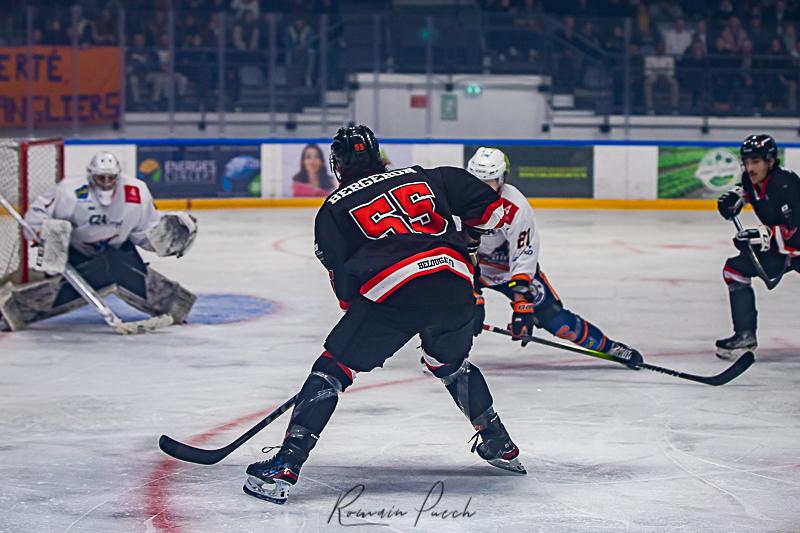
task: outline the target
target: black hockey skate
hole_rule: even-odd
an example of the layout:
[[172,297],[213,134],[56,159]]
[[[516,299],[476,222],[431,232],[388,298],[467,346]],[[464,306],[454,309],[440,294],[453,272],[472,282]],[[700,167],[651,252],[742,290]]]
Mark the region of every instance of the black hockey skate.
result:
[[290,489],[297,483],[302,465],[309,455],[293,447],[282,447],[275,456],[268,460],[254,463],[248,466],[246,471],[248,477],[243,487],[243,491],[252,496],[277,504],[284,504],[287,500]]
[[754,331],[744,331],[740,332],[736,332],[731,337],[720,339],[716,341],[716,356],[721,359],[729,360],[737,358],[748,351],[754,351],[757,347],[757,339]]
[[624,364],[630,368],[635,370],[639,370],[641,365],[643,362],[643,357],[639,351],[624,344],[613,340],[611,346],[607,353],[626,361]]
[[[470,441],[474,441],[471,451],[476,452],[483,459],[493,466],[515,473],[524,475],[528,472],[519,459],[519,450],[500,421],[498,415],[494,415],[485,427],[476,426],[477,432]],[[478,442],[479,435],[482,442]]]

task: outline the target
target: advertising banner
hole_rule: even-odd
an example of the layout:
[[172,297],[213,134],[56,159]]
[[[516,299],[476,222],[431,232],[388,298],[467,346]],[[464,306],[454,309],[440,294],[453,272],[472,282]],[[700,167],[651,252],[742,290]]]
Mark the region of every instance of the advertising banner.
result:
[[225,197],[259,197],[261,193],[261,172],[260,145],[226,146],[185,146],[176,144],[161,146],[139,146],[138,151],[137,177],[146,182],[155,198],[202,198]]
[[[325,197],[338,187],[338,183],[329,166],[330,144],[305,143],[287,144],[282,146],[282,161],[283,197]],[[412,145],[389,145],[383,144],[381,148],[381,156],[388,169],[401,168],[415,164],[412,158]]]
[[73,99],[73,76],[77,76],[77,115],[81,123],[108,123],[118,119],[120,112],[120,47],[97,47],[81,48],[74,54],[71,46],[34,46],[29,59],[27,47],[0,47],[0,127],[21,126],[27,124],[27,92],[32,89],[32,108],[36,125],[57,125],[72,121],[76,105]]
[[[591,198],[593,194],[593,146],[503,146],[499,145],[494,147],[501,149],[509,159],[511,171],[505,180],[517,187],[526,197],[554,197]],[[464,145],[464,167],[478,148],[478,145]]]

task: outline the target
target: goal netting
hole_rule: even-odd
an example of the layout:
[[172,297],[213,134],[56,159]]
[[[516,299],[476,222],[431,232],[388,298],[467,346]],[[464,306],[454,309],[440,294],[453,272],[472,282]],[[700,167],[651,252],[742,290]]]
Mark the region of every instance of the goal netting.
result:
[[[0,192],[17,210],[23,216],[34,199],[51,188],[63,177],[64,161],[63,140],[54,138],[48,139],[0,139]],[[23,283],[28,281],[30,273],[28,246],[17,223],[4,209],[0,206],[0,286],[7,281]]]

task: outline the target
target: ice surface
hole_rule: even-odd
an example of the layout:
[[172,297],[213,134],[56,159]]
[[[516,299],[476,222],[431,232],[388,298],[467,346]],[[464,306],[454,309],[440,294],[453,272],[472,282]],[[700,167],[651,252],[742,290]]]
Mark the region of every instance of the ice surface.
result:
[[[733,383],[715,388],[534,345],[524,347],[487,332],[477,339],[472,358],[485,372],[498,410],[518,445],[530,475],[521,478],[490,467],[468,451],[471,429],[437,379],[423,373],[413,340],[380,370],[359,376],[340,404],[286,506],[274,506],[241,493],[246,464],[265,458],[261,446],[279,444],[289,416],[282,418],[217,466],[196,466],[169,460],[156,447],[160,433],[212,447],[225,445],[298,390],[328,331],[341,315],[324,271],[314,257],[311,236],[313,209],[199,212],[200,234],[193,251],[182,260],[148,257],[159,270],[202,295],[201,302],[238,294],[262,311],[244,314],[244,321],[204,320],[146,335],[122,337],[114,334],[88,311],[0,337],[0,531],[116,532],[121,531],[215,532],[340,530],[336,515],[328,522],[340,494],[361,483],[366,492],[342,513],[342,523],[382,522],[356,531],[632,531],[659,532],[800,531],[800,344],[797,305],[800,277],[792,272],[772,293],[756,282],[761,347],[757,364]],[[712,356],[713,340],[730,332],[727,292],[721,279],[722,261],[732,253],[732,225],[707,212],[538,211],[543,241],[542,266],[568,308],[597,323],[608,335],[638,347],[651,363],[699,374],[715,374],[728,365]],[[417,511],[436,481],[444,482],[444,495],[435,510],[468,510],[473,516],[442,519],[425,512],[414,527]],[[504,325],[511,310],[499,294],[488,294],[488,322]],[[407,515],[365,520],[343,514],[357,508],[367,511],[402,510]],[[236,319],[235,308],[221,318]]]

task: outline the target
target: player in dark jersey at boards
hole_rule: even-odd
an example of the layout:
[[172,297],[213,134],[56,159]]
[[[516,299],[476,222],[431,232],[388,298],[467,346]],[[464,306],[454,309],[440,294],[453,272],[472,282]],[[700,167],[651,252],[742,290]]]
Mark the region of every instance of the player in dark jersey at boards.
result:
[[472,290],[474,270],[466,240],[457,229],[452,216],[458,216],[473,239],[502,224],[503,208],[500,197],[492,188],[458,167],[424,169],[418,166],[387,171],[380,157],[378,142],[369,128],[362,125],[339,129],[331,146],[331,168],[341,183],[318,211],[315,222],[315,254],[328,271],[333,289],[346,313],[329,334],[319,355],[300,391],[281,448],[271,459],[249,465],[244,491],[253,496],[276,503],[284,503],[304,464],[336,407],[339,395],[352,384],[357,372],[367,372],[381,365],[418,333],[421,337],[424,361],[434,376],[438,377],[476,431],[472,450],[493,465],[519,474],[527,473],[518,458],[519,452],[493,408],[493,400],[480,369],[467,359],[472,345],[472,328],[475,303]]
[[716,342],[717,356],[726,360],[757,348],[757,312],[751,278],[758,276],[755,264],[749,256],[748,247],[752,248],[768,277],[776,278],[791,270],[800,271],[800,177],[792,171],[781,168],[777,144],[770,135],[761,134],[750,136],[741,144],[740,155],[745,168],[739,185],[719,197],[718,210],[725,219],[731,220],[740,213],[745,204],[751,204],[756,215],[762,225],[758,228],[749,228],[737,233],[733,243],[740,252],[738,256],[729,258],[723,269],[723,278],[728,287],[734,334]]

